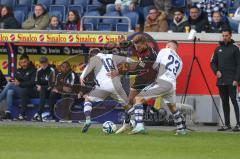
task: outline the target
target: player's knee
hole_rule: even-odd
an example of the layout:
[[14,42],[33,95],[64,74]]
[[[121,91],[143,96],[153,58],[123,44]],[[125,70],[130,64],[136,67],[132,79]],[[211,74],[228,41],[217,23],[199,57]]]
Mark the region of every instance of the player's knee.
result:
[[140,104],[144,103],[144,98],[140,96],[136,96],[135,98],[135,102],[136,104]]

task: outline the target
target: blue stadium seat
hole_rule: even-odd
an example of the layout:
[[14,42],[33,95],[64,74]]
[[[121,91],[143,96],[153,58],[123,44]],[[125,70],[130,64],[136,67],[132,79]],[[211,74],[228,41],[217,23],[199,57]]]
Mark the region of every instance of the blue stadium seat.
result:
[[144,19],[146,19],[147,15],[148,17],[149,9],[151,6],[147,6],[143,8],[143,11]]
[[92,23],[84,23],[83,26],[83,30],[88,31],[93,31],[94,28]]
[[66,10],[64,5],[51,5],[50,7],[50,11],[49,9],[51,17],[53,15],[58,16],[58,17],[61,22],[65,20]]
[[29,14],[29,10],[28,6],[24,5],[17,5],[14,7],[14,11],[20,11],[24,13],[25,15],[25,16]]
[[17,6],[18,5],[22,6],[21,5],[27,6],[30,11],[31,7],[34,3],[33,4],[34,0],[18,0],[17,2]]
[[171,0],[172,6],[172,7],[177,8],[182,8],[186,6],[186,0]]
[[45,5],[49,10],[50,5],[54,4],[53,3],[53,0],[37,0],[37,5],[39,3]]
[[106,7],[106,13],[116,11],[115,9],[115,5],[113,4],[108,4]]
[[86,12],[87,8],[87,7],[89,3],[89,0],[73,0],[73,5],[81,5]]
[[14,16],[19,23],[19,24],[23,24],[22,23],[25,19],[26,16],[24,12],[20,10],[16,10],[15,12],[14,10]]
[[81,5],[69,5],[68,7],[68,11],[73,10],[77,10],[80,16],[84,15],[83,14],[83,9]]
[[[130,19],[131,23],[131,28],[134,29],[135,29],[135,27],[138,23],[139,25],[139,14],[136,12],[130,12],[123,14],[123,16],[128,17]],[[121,21],[124,23],[128,23],[128,21],[124,19],[124,20]]]
[[101,6],[99,5],[88,5],[87,8],[87,12],[94,11],[98,11]]
[[113,28],[112,24],[104,23],[98,23],[97,28],[98,31],[112,31],[113,29]]
[[[113,28],[114,31],[115,29],[116,23],[118,23],[120,19],[116,19],[112,18],[113,19],[107,18],[103,18],[102,23],[109,24],[111,24]],[[115,12],[109,12],[105,14],[104,15],[104,16],[108,16],[119,17],[120,16],[118,12],[114,11]]]
[[3,5],[9,6],[10,7],[14,7],[16,3],[16,0],[0,0],[0,4]]
[[116,31],[127,32],[129,31],[128,27],[128,23],[117,23],[116,26]]
[[90,4],[95,5],[102,5],[102,3],[97,0],[92,0],[92,3]]
[[[89,23],[93,24],[93,29],[95,25],[96,27],[100,20],[98,19],[100,18],[86,18],[83,20],[83,24],[89,24]],[[89,16],[100,16],[100,13],[97,11],[91,11],[93,12],[88,12],[84,15]]]
[[55,0],[55,3],[53,4],[58,5],[65,5],[65,7],[69,7],[67,6],[71,3],[70,0]]

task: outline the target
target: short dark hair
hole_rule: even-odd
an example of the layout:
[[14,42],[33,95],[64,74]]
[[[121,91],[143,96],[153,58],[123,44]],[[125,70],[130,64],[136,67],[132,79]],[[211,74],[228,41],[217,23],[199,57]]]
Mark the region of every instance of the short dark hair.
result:
[[176,8],[174,11],[175,14],[175,12],[179,12],[183,14],[184,14],[184,10],[180,8]]
[[193,9],[197,9],[199,12],[199,8],[196,6],[192,6],[188,9],[190,10]]
[[24,59],[29,60],[29,59],[28,55],[24,54],[20,56],[19,60],[23,60]]
[[225,32],[230,32],[228,33],[232,34],[232,31],[230,27],[225,26],[224,28],[223,26],[222,33]]
[[178,42],[175,40],[170,40],[166,43],[173,43],[177,46],[178,46]]

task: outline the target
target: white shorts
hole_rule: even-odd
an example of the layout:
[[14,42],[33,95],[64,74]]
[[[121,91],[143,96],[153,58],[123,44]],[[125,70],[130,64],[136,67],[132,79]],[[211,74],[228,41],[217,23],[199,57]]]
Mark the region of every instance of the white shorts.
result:
[[158,80],[158,82],[155,82],[144,88],[139,94],[139,95],[144,97],[144,99],[148,99],[152,98],[161,97],[163,98],[164,103],[168,104],[169,103],[176,103],[176,91],[174,87],[173,88],[173,84],[167,81],[163,80]]
[[96,86],[88,95],[89,100],[93,102],[97,102],[102,101],[108,97],[111,97],[112,98],[123,105],[127,105],[128,101],[128,99],[127,95],[125,91],[122,87],[118,87],[114,88],[115,87],[109,88],[109,86],[107,90],[105,90],[101,87]]

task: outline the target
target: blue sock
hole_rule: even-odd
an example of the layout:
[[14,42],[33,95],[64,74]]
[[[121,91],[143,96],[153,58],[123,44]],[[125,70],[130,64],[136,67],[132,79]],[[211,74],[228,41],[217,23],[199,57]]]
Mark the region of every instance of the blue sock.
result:
[[91,102],[84,102],[84,112],[86,119],[86,123],[90,123],[91,122],[91,118],[92,104]]

